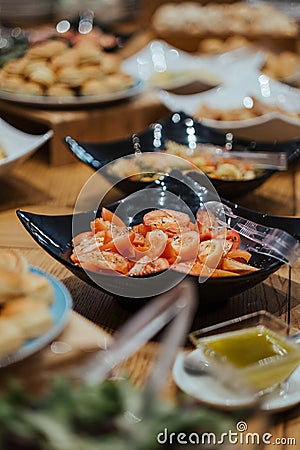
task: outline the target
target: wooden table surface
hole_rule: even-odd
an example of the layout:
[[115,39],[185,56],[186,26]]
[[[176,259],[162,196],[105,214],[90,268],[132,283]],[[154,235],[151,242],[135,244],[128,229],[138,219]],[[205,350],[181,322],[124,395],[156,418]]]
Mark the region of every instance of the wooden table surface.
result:
[[[12,171],[7,177],[0,179],[0,222],[1,226],[0,247],[19,249],[28,259],[30,263],[52,274],[62,281],[70,291],[73,298],[75,310],[112,334],[134,313],[111,296],[93,288],[78,279],[41,249],[28,234],[17,219],[15,211],[19,208],[33,212],[49,214],[60,214],[71,213],[77,197],[83,185],[93,173],[92,169],[79,162],[55,167],[48,164],[47,155],[45,149],[40,149],[35,155],[21,166]],[[286,265],[264,282],[240,295],[197,312],[193,326],[195,328],[214,323],[264,308],[300,330],[300,304],[299,264],[291,269]],[[272,214],[289,216],[300,215],[300,164],[295,164],[286,172],[276,174],[257,190],[239,200],[239,204],[255,210]],[[300,447],[300,405],[284,413],[272,415],[268,431],[275,437],[283,440],[275,447],[279,449],[294,449]],[[127,362],[127,369],[136,383],[143,380],[152,360],[158,344],[154,342],[147,345]],[[122,194],[114,190],[107,202],[115,200]],[[289,444],[283,438],[293,438],[293,442]],[[110,186],[103,183],[103,191]]]

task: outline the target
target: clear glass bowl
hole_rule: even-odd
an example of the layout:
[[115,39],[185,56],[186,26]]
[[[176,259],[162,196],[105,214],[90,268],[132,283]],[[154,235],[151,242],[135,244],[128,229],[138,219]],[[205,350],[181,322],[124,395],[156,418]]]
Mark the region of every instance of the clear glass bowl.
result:
[[190,333],[190,339],[196,347],[200,349],[211,368],[213,374],[217,377],[228,387],[236,391],[238,385],[246,387],[258,396],[270,392],[287,380],[300,363],[300,345],[289,335],[290,331],[288,326],[281,320],[266,311],[260,311],[224,322]]

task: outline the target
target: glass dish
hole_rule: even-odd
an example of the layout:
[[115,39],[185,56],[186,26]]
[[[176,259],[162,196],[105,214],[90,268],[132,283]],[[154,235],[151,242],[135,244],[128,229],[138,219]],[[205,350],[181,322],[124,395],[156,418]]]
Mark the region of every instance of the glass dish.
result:
[[232,388],[239,382],[245,383],[258,396],[268,393],[280,386],[284,389],[283,384],[300,364],[300,347],[294,338],[289,336],[289,327],[281,320],[266,311],[260,311],[240,317],[224,322],[190,333],[189,338],[202,353],[207,360],[212,371],[227,387]]

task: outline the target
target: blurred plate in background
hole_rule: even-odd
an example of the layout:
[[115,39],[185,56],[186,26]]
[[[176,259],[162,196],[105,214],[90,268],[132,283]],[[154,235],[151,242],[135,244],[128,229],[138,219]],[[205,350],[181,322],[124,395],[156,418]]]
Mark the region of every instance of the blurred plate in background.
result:
[[41,135],[34,135],[26,133],[12,126],[0,118],[0,147],[4,157],[0,161],[0,177],[5,176],[11,170],[31,156],[36,150],[50,139],[53,135],[53,131],[50,130]]

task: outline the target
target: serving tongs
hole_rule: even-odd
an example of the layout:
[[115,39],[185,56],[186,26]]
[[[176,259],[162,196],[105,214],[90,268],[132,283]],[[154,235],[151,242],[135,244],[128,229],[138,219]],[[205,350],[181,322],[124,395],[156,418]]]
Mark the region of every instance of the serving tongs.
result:
[[244,241],[247,245],[248,250],[270,256],[293,267],[300,257],[300,244],[298,240],[284,230],[265,226],[254,222],[248,219],[236,215],[229,206],[217,201],[210,201],[203,204],[201,208],[209,213],[212,218],[211,223],[217,223],[217,227],[223,228],[226,227],[236,231],[245,238]]
[[168,292],[152,300],[130,319],[126,323],[115,335],[112,343],[106,351],[100,350],[93,354],[89,361],[75,371],[75,375],[87,383],[92,384],[100,382],[110,377],[116,365],[127,359],[164,328],[165,328],[156,363],[147,381],[143,394],[142,414],[150,414],[151,404],[164,387],[174,360],[179,348],[185,340],[189,330],[196,306],[195,286],[187,280],[184,281]]
[[[180,182],[183,183],[199,197],[199,210],[205,211],[210,217],[210,224],[213,229],[213,234],[223,236],[222,229],[229,228],[234,230],[244,237],[243,242],[247,248],[247,250],[273,257],[275,259],[293,266],[300,257],[300,242],[292,235],[288,231],[292,229],[300,228],[300,218],[291,218],[277,217],[279,223],[283,225],[283,228],[275,228],[268,225],[268,220],[265,221],[265,225],[253,221],[247,218],[235,214],[234,209],[236,205],[228,201],[219,199],[218,196],[213,196],[213,200],[203,200],[203,191],[207,190],[199,181],[186,174],[180,174]],[[255,211],[254,215],[259,215]],[[287,221],[291,222],[290,226]],[[244,210],[249,213],[249,210]],[[262,218],[265,216],[261,214]]]
[[287,156],[286,152],[274,152],[252,151],[233,151],[229,149],[222,147],[218,147],[212,146],[206,151],[205,149],[207,145],[205,144],[198,144],[195,150],[203,154],[203,155],[207,154],[211,159],[216,161],[221,160],[223,164],[228,160],[234,159],[239,161],[244,162],[258,169],[276,170],[280,171],[287,170]]

